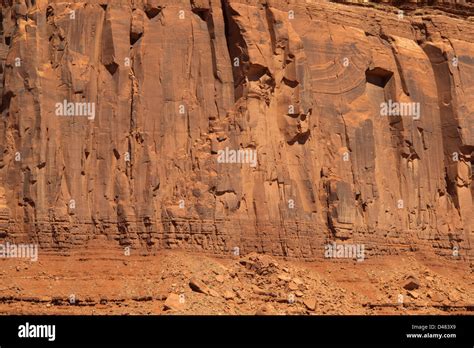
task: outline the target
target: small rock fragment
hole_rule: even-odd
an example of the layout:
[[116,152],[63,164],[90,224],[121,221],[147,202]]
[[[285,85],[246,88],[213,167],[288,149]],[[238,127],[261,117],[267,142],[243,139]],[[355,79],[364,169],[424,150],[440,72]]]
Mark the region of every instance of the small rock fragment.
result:
[[219,297],[219,293],[213,289],[208,289],[208,290],[207,294],[213,297]]
[[290,290],[295,291],[299,289],[298,285],[292,281],[292,282],[289,283],[289,288]]
[[164,304],[164,310],[180,310],[184,308],[184,302],[182,301],[180,301],[180,297],[178,294],[172,293],[168,295],[166,300]]
[[307,299],[303,301],[304,304],[308,310],[314,311],[316,307],[316,300],[313,298],[309,299]]
[[299,285],[303,284],[303,281],[299,278],[294,278],[293,281],[295,284]]
[[413,290],[418,289],[420,286],[419,280],[413,276],[409,276],[404,282],[403,288],[410,291]]
[[435,293],[429,293],[428,296],[432,301],[437,302],[441,302],[445,300],[446,298],[446,297],[442,295],[442,294],[438,292],[433,292]]
[[287,282],[291,280],[291,277],[289,275],[283,274],[279,274],[278,277],[278,279],[282,280]]
[[415,299],[419,298],[419,294],[415,291],[411,291],[407,293],[409,294],[408,295]]
[[194,291],[197,292],[205,294],[208,294],[209,289],[206,284],[199,280],[200,279],[192,278],[189,283],[190,288]]
[[227,300],[234,299],[235,295],[232,291],[228,290],[226,290],[225,292],[224,290],[223,297]]

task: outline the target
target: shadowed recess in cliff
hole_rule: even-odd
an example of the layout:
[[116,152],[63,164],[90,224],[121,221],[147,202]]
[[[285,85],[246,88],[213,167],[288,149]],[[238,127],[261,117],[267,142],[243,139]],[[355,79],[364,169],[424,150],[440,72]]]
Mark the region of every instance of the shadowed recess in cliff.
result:
[[456,187],[456,183],[458,175],[458,164],[453,161],[453,154],[460,151],[462,144],[458,130],[460,126],[458,121],[455,116],[457,114],[453,108],[452,91],[452,84],[451,75],[446,54],[441,48],[429,43],[422,46],[430,61],[434,72],[442,125],[441,129],[443,137],[442,141],[443,145],[446,174],[445,178],[447,191],[450,195],[457,209],[460,209],[459,199]]
[[245,41],[241,33],[241,30],[233,18],[233,17],[239,14],[232,9],[227,0],[221,0],[224,17],[225,29],[228,49],[231,60],[234,82],[234,88],[235,90],[234,95],[236,101],[242,97],[245,93],[246,76],[249,63],[248,49]]

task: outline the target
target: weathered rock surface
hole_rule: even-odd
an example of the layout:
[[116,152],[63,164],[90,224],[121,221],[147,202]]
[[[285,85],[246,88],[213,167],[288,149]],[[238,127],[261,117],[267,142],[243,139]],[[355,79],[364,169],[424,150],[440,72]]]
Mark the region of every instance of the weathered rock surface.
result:
[[[464,12],[458,15],[425,8],[399,16],[396,8],[353,6],[320,1],[195,0],[99,1],[60,2],[41,0],[1,0],[0,37],[1,116],[0,127],[0,236],[9,240],[38,242],[44,248],[65,248],[82,246],[103,238],[136,248],[180,248],[232,254],[236,247],[242,255],[252,251],[303,258],[323,258],[324,244],[335,239],[364,244],[367,256],[419,248],[451,256],[455,247],[461,257],[469,257],[473,239],[474,63],[474,22]],[[419,117],[381,117],[381,103],[389,101],[420,104]],[[257,151],[256,167],[246,163],[218,163],[219,151],[224,149]],[[57,103],[94,103],[94,117],[56,115]]]
[[[368,262],[360,262],[348,260],[335,260],[310,262],[297,260],[286,260],[272,256],[251,253],[237,259],[178,250],[163,250],[143,256],[133,253],[127,257],[118,247],[98,250],[68,249],[67,261],[55,253],[43,253],[40,262],[21,261],[14,259],[3,260],[0,274],[0,312],[19,315],[32,314],[84,314],[205,314],[284,315],[288,314],[309,315],[335,315],[348,314],[367,315],[433,314],[472,315],[473,309],[474,288],[468,263],[453,259],[445,259],[432,254],[430,258],[417,252],[409,252],[403,255],[384,255]],[[278,272],[261,274],[257,269],[250,270],[240,261],[251,260],[264,263],[272,259]],[[189,285],[190,278],[185,274],[190,274],[217,292],[218,296],[194,291]],[[420,287],[415,291],[405,290],[402,286],[408,274],[420,280]],[[288,274],[291,279],[299,279],[300,287],[299,293],[290,289],[288,283],[278,276],[283,273]],[[215,279],[215,274],[223,274],[226,279],[224,284]],[[129,266],[122,267],[125,260]],[[73,294],[75,302],[70,302]]]
[[382,8],[387,5],[394,5],[403,11],[404,10],[419,10],[420,8],[426,8],[438,10],[463,16],[474,16],[474,2],[471,0],[433,0],[429,1],[423,0],[379,0],[333,0],[342,3],[355,4],[378,8]]
[[164,309],[167,310],[180,310],[184,308],[183,302],[180,298],[178,294],[177,294],[172,293],[168,295],[166,300],[164,303]]

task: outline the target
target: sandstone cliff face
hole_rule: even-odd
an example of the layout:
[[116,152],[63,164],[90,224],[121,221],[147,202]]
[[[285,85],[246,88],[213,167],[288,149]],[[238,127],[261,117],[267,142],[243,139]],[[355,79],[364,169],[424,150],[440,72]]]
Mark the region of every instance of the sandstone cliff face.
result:
[[[0,36],[0,74],[3,78],[0,131],[0,235],[13,241],[34,240],[44,248],[78,247],[102,238],[141,248],[180,248],[225,253],[254,251],[309,259],[323,257],[324,244],[335,239],[365,244],[367,256],[417,249],[448,255],[457,247],[463,257],[469,256],[473,239],[474,87],[474,23],[465,15],[451,15],[422,8],[401,14],[393,7],[373,8],[315,1],[200,0],[96,1],[61,2],[41,0],[2,0]],[[95,115],[70,117],[58,115],[58,102],[93,104]],[[381,116],[381,104],[390,102],[419,106],[418,115]],[[221,150],[256,155],[257,163],[220,163]]]

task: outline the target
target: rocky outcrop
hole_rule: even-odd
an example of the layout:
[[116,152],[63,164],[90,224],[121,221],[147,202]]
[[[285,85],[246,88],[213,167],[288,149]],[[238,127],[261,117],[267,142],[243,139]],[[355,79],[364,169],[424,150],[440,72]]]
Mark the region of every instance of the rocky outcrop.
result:
[[392,6],[396,7],[398,12],[408,11],[410,13],[415,13],[418,15],[422,15],[425,9],[441,11],[448,14],[454,14],[468,19],[472,21],[474,14],[474,2],[471,0],[428,0],[430,1],[422,0],[376,0],[332,0],[332,1],[354,5],[370,7],[376,8],[382,10],[388,9],[389,10],[393,10]]
[[445,15],[428,9],[421,15],[397,12],[393,7],[381,9],[315,1],[200,0],[82,1],[71,3],[41,0],[3,1],[0,46],[1,73],[3,77],[0,132],[0,231],[10,240],[34,240],[44,248],[77,247],[98,239],[114,240],[125,246],[148,248],[180,248],[225,253],[257,252],[303,258],[324,257],[324,245],[334,240],[364,244],[367,256],[418,249],[451,256],[455,248],[463,258],[469,256],[473,239],[474,87],[474,23],[465,16]]

